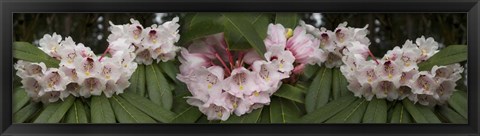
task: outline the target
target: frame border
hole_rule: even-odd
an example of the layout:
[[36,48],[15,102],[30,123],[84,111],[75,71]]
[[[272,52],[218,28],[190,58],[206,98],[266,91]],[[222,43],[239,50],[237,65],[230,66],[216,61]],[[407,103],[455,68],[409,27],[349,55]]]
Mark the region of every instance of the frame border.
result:
[[[3,44],[0,48],[1,52],[0,59],[4,66],[0,68],[0,85],[3,91],[0,92],[0,135],[7,135],[90,135],[94,134],[101,135],[166,135],[179,134],[190,135],[194,134],[209,135],[216,133],[220,135],[230,134],[245,135],[264,135],[268,134],[275,135],[351,135],[355,134],[362,135],[383,135],[396,133],[398,135],[450,135],[454,136],[463,135],[468,136],[479,135],[479,125],[480,93],[473,91],[479,89],[478,79],[479,75],[478,69],[479,55],[479,45],[480,29],[479,25],[480,7],[479,0],[390,0],[386,1],[378,0],[295,0],[229,0],[162,0],[158,1],[148,0],[141,0],[137,1],[131,0],[74,0],[66,2],[59,0],[0,0],[0,14],[3,21],[0,21],[1,43]],[[462,125],[456,124],[390,124],[386,125],[382,124],[224,124],[220,125],[212,124],[82,124],[78,125],[68,124],[12,124],[11,104],[13,75],[12,56],[12,23],[13,13],[44,12],[133,12],[259,12],[379,12],[404,12],[408,13],[423,12],[456,12],[467,13],[468,19],[468,62],[469,71],[468,76],[468,96],[469,124]]]

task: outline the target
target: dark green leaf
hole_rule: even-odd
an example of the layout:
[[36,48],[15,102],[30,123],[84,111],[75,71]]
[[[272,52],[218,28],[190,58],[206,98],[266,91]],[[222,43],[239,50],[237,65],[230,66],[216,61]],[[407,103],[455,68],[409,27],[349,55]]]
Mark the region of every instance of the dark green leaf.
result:
[[172,123],[194,123],[202,114],[198,109],[198,108],[194,106],[190,106],[183,111],[178,113],[173,120]]
[[180,45],[183,45],[193,40],[209,35],[219,33],[224,31],[223,20],[224,22],[223,17],[221,14],[217,13],[195,13],[195,15],[192,15],[191,19],[185,23],[187,24],[183,26],[184,28],[183,34],[179,42]]
[[66,118],[65,122],[68,123],[88,123],[88,122],[85,109],[83,104],[80,99],[77,99],[71,107],[66,116]]
[[274,94],[276,96],[291,100],[296,102],[303,103],[304,103],[305,95],[300,88],[287,84],[283,84]]
[[385,99],[381,99],[373,98],[369,103],[362,121],[364,123],[386,123],[387,121],[387,106],[386,101]]
[[[226,39],[228,43],[229,47],[229,49],[234,50],[239,50],[250,49],[250,47],[248,42],[242,35],[233,25],[233,24],[227,21],[225,23],[226,28],[225,33]],[[269,16],[265,13],[237,13],[242,15],[239,16],[244,16],[255,28],[255,29],[262,39],[265,39],[267,32],[268,26],[267,28],[269,21],[270,23]]]
[[452,95],[450,99],[449,98],[448,103],[452,108],[453,109],[463,117],[467,119],[468,119],[468,104],[467,97],[463,95],[461,91],[455,91]]
[[256,123],[260,123],[267,124],[271,123],[270,118],[270,107],[268,106],[264,106],[261,114],[260,117],[259,121]]
[[177,84],[178,84],[178,81],[176,77],[177,73],[179,73],[179,71],[178,66],[175,65],[173,61],[168,61],[166,62],[161,62],[158,64],[161,70],[173,81]]
[[146,91],[146,81],[145,65],[141,64],[139,64],[137,68],[133,74],[132,75],[130,79],[130,83],[131,83],[128,89],[128,91],[134,92],[142,96],[144,96]]
[[349,91],[347,87],[349,83],[348,82],[344,75],[340,72],[340,75],[338,81],[339,79],[340,92],[340,96],[353,95],[353,93]]
[[299,121],[299,122],[306,123],[319,123],[323,122],[336,114],[348,106],[356,100],[356,98],[352,95],[348,95],[340,98],[331,102],[320,108],[313,111],[302,117],[301,118]]
[[207,116],[204,115],[200,117],[195,123],[208,124],[213,122],[209,120],[208,120]]
[[231,23],[231,27],[234,27],[230,30],[235,30],[239,31],[242,36],[248,41],[249,45],[255,49],[257,53],[261,56],[266,52],[266,48],[262,39],[255,29],[254,25],[249,22],[242,14],[229,13],[225,13],[223,14],[222,14],[225,18],[227,22],[225,23]]
[[144,113],[135,108],[132,104],[129,103],[122,98],[118,96],[114,95],[109,99],[113,109],[114,110],[116,119],[121,123],[156,123],[155,120],[154,120]]
[[290,123],[295,121],[299,119],[301,115],[302,114],[300,109],[297,107],[293,101],[287,100],[280,98],[272,97],[270,108],[270,119],[271,123]]
[[138,95],[133,93],[129,93],[127,92],[120,95],[120,96],[137,108],[156,120],[161,122],[166,123],[170,122],[176,115],[176,114],[170,111],[165,109],[161,106],[154,103],[144,97]]
[[429,107],[418,104],[417,103],[416,107],[420,112],[421,113],[422,113],[426,120],[430,123],[441,123],[441,122],[437,116],[435,114]]
[[306,95],[305,102],[306,109],[308,113],[310,113],[315,110],[323,106],[328,102],[331,89],[332,75],[332,69],[324,67],[321,67],[315,78],[309,88]]
[[451,123],[463,124],[467,124],[468,122],[469,121],[456,112],[448,107],[449,106],[442,106],[438,108],[439,113],[447,119]]
[[88,104],[84,103],[84,109],[86,114],[87,120],[87,122],[91,122],[91,112],[90,108]]
[[402,102],[402,103],[415,121],[417,123],[428,123],[428,121],[424,116],[422,112],[421,114],[421,110],[420,112],[415,105],[416,104],[413,104],[410,100],[406,99],[405,98]]
[[280,24],[281,24],[286,28],[288,28],[295,29],[295,28],[297,24],[299,19],[298,14],[299,13],[289,12],[280,12],[276,13],[275,23]]
[[332,96],[333,100],[338,99],[341,95],[341,89],[342,85],[339,83],[341,83],[341,79],[340,79],[342,75],[339,68],[334,68],[332,74],[333,75],[332,78]]
[[465,45],[451,45],[441,50],[426,61],[419,64],[418,65],[419,67],[419,71],[430,71],[431,68],[435,65],[442,66],[460,62],[465,61],[467,60],[468,54],[468,47]]
[[172,106],[173,99],[172,92],[170,89],[169,84],[157,65],[151,64],[153,65],[150,65],[146,66],[146,74],[148,95],[150,99],[151,100],[156,104],[163,106],[165,109],[170,110]]
[[19,110],[29,102],[30,98],[25,91],[26,90],[20,87],[16,87],[13,91],[13,98],[12,109],[12,113],[16,113]]
[[106,96],[102,94],[101,96],[92,96],[91,101],[91,110],[90,108],[91,114],[91,122],[94,123],[114,123],[116,122],[114,113],[111,105],[109,101],[106,97]]
[[60,62],[57,60],[49,56],[41,50],[38,47],[26,42],[14,42],[13,45],[13,57],[19,59],[19,60],[23,60],[31,62],[37,62],[37,63],[41,62],[45,63],[46,66],[50,68],[51,67],[58,67]]
[[357,99],[357,100],[344,109],[340,112],[325,122],[328,123],[359,123],[361,122],[368,104],[368,103],[369,102],[364,99]]
[[320,68],[318,65],[306,65],[302,75],[302,77],[306,79],[307,81],[314,77],[317,72]]
[[40,103],[32,102],[31,103],[21,109],[13,115],[13,123],[22,123],[24,122],[37,112],[41,107],[41,105]]
[[241,116],[237,116],[234,114],[233,114],[225,121],[220,122],[222,123],[254,123],[258,122],[259,119],[263,108],[259,108],[254,110],[250,113],[245,114]]
[[56,123],[60,122],[69,109],[73,104],[75,100],[75,97],[71,96],[62,101],[60,100],[54,103],[50,103],[40,114],[36,119],[34,122],[35,123]]
[[406,109],[401,103],[397,103],[394,108],[393,111],[392,116],[390,120],[390,123],[410,123],[412,122],[412,118],[409,113],[408,113]]

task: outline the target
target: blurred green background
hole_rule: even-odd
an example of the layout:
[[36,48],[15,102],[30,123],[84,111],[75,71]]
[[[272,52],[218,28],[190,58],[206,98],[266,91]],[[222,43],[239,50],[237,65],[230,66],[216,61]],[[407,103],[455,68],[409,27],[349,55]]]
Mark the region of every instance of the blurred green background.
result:
[[[338,24],[347,21],[349,26],[356,27],[363,27],[368,24],[370,33],[368,36],[371,41],[370,50],[377,56],[381,56],[389,50],[396,46],[402,46],[407,39],[414,40],[423,35],[427,37],[434,37],[436,41],[440,43],[441,47],[454,44],[467,44],[467,13],[299,13],[302,20],[317,27],[324,27],[330,30],[335,29]],[[149,26],[154,23],[160,24],[171,19],[176,16],[184,17],[184,13],[16,13],[13,18],[14,30],[13,41],[24,41],[31,42],[38,45],[38,41],[45,34],[51,34],[54,32],[63,36],[70,36],[78,43],[83,43],[87,46],[91,47],[95,53],[101,53],[106,49],[107,45],[106,39],[110,33],[108,30],[110,20],[115,24],[122,24],[129,23],[130,18],[138,19],[144,26]],[[183,21],[181,17],[180,23]]]

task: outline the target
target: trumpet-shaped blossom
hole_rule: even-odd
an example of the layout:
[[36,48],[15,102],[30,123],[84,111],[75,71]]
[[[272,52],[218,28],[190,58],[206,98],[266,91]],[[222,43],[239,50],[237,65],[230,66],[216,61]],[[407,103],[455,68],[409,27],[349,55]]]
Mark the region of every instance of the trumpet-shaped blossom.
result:
[[52,102],[69,97],[71,95],[75,97],[89,97],[92,95],[101,95],[102,91],[108,98],[115,94],[122,93],[130,84],[128,80],[137,67],[137,63],[133,62],[135,58],[133,51],[133,46],[121,43],[127,40],[121,38],[111,43],[115,52],[109,52],[112,57],[101,56],[97,56],[87,47],[80,43],[76,44],[70,36],[62,40],[60,35],[52,34],[54,36],[46,35],[41,40],[40,48],[49,55],[60,61],[58,68],[47,68],[44,63],[35,63],[19,60],[14,66],[17,71],[17,74],[22,80],[23,87],[29,96],[35,101],[41,101],[45,103]]
[[[454,64],[443,66],[434,66],[431,70],[425,71],[419,71],[418,64],[426,60],[438,52],[438,44],[431,38],[426,38],[422,37],[417,39],[415,44],[408,39],[402,47],[396,47],[392,50],[388,51],[379,61],[370,53],[368,49],[359,49],[353,50],[352,46],[362,45],[362,42],[353,42],[345,45],[349,51],[342,52],[345,54],[342,58],[344,65],[339,68],[349,83],[348,89],[353,92],[356,97],[364,97],[369,101],[374,96],[378,98],[385,98],[390,101],[397,100],[401,100],[407,98],[412,101],[425,105],[433,106],[439,104],[444,104],[455,90],[456,82],[461,78],[461,74],[464,69],[458,64]],[[340,34],[345,38],[351,37],[351,34]],[[339,32],[346,31],[346,28],[341,27]]]
[[367,49],[370,44],[370,40],[365,36],[368,34],[367,25],[363,28],[359,28],[347,27],[347,22],[340,24],[332,31],[325,28],[321,28],[319,29],[305,23],[305,22],[301,21],[300,23],[303,28],[307,29],[307,32],[315,36],[315,38],[319,39],[319,47],[323,52],[322,58],[324,58],[322,62],[324,62],[326,67],[331,68],[335,67],[339,67],[343,64],[341,59],[349,52],[355,52],[356,54],[360,54],[365,57],[369,56],[370,51]]
[[180,36],[178,32],[179,25],[178,24],[179,19],[176,17],[170,21],[168,21],[161,25],[154,24],[149,27],[144,28],[138,20],[131,19],[131,23],[122,25],[116,25],[110,22],[111,27],[110,28],[111,33],[108,37],[108,42],[116,44],[110,45],[109,49],[111,48],[113,49],[109,51],[114,53],[118,51],[119,48],[130,48],[131,45],[134,53],[136,54],[135,61],[140,64],[152,64],[155,59],[158,64],[161,61],[166,62],[166,61],[174,59],[176,55],[176,52],[180,49],[174,44],[179,41]]
[[[270,103],[270,96],[280,87],[282,79],[288,78],[294,68],[294,64],[297,61],[292,52],[285,48],[285,44],[281,45],[275,45],[278,41],[272,37],[271,41],[265,40],[272,43],[273,48],[267,47],[267,52],[262,57],[252,50],[244,51],[229,51],[224,38],[223,33],[219,33],[195,40],[185,49],[181,49],[179,60],[181,61],[180,72],[176,78],[185,83],[192,96],[186,97],[189,104],[195,106],[211,120],[227,120],[232,113],[238,116],[251,112],[255,109],[260,108]],[[285,43],[287,38],[286,32],[282,30],[275,34],[281,34],[279,38]],[[277,48],[273,46],[283,46],[283,48]]]

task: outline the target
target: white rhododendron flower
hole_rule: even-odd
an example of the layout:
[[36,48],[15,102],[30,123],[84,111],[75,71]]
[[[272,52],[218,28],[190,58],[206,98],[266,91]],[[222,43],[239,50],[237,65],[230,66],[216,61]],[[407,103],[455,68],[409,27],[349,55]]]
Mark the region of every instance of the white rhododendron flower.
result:
[[[36,63],[19,60],[14,66],[17,71],[17,74],[22,80],[23,87],[29,96],[35,101],[41,101],[45,103],[52,102],[66,98],[71,95],[75,97],[84,97],[88,98],[92,95],[101,95],[103,92],[108,98],[115,94],[122,93],[130,84],[128,80],[137,67],[137,63],[133,62],[135,58],[132,48],[125,47],[119,48],[115,48],[115,52],[109,52],[113,58],[104,56],[97,56],[87,47],[80,43],[76,44],[71,37],[67,37],[62,41],[61,36],[54,34],[51,36],[47,34],[40,41],[40,49],[52,57],[60,61],[58,68],[47,68],[43,62]],[[118,42],[113,42],[110,44],[118,45]],[[121,38],[117,41],[126,41]]]
[[180,48],[174,45],[179,40],[180,36],[178,32],[179,25],[178,22],[180,18],[176,17],[172,20],[167,22],[161,25],[154,24],[149,27],[144,28],[137,20],[131,19],[131,24],[118,25],[114,25],[111,21],[110,23],[111,27],[110,28],[111,33],[108,37],[107,41],[111,44],[108,52],[114,53],[125,48],[131,48],[135,54],[135,61],[140,64],[144,64],[148,65],[152,64],[155,59],[157,63],[161,61],[164,62],[174,59],[176,55],[176,53]]
[[275,39],[265,40],[266,43],[272,42],[272,48],[268,47],[267,52],[264,54],[265,60],[253,50],[232,52],[228,50],[223,33],[216,34],[201,38],[194,41],[188,46],[188,49],[181,49],[181,56],[178,58],[181,63],[180,67],[180,72],[177,76],[178,79],[186,84],[192,96],[186,97],[189,104],[198,107],[200,111],[206,115],[208,120],[227,120],[232,113],[238,116],[249,113],[270,103],[270,97],[282,84],[281,80],[290,77],[291,71],[295,68],[293,63],[297,63],[294,55],[287,49],[285,44],[288,37],[283,29],[275,38],[282,39],[282,48],[275,48],[273,44]]
[[361,54],[365,57],[369,56],[370,50],[369,52],[368,48],[370,44],[370,40],[365,36],[368,34],[367,25],[363,28],[359,28],[347,27],[347,22],[338,25],[338,27],[332,31],[322,27],[319,29],[312,26],[302,21],[301,20],[300,24],[307,32],[311,34],[316,38],[318,38],[318,42],[319,42],[317,46],[321,49],[323,55],[320,60],[325,63],[324,65],[329,68],[338,67],[344,64],[342,62],[342,57],[346,55],[346,52],[355,52]]
[[[397,100],[401,100],[407,98],[412,101],[425,105],[433,106],[439,104],[444,104],[455,90],[456,83],[461,77],[461,73],[465,70],[458,63],[444,66],[433,66],[432,70],[424,71],[419,71],[418,63],[425,61],[438,52],[438,44],[431,38],[426,39],[423,36],[414,43],[408,39],[402,47],[396,47],[392,50],[388,51],[382,59],[376,59],[372,54],[368,54],[368,48],[354,51],[351,47],[357,46],[361,46],[363,42],[350,42],[349,45],[345,45],[349,51],[345,51],[342,60],[344,64],[340,68],[341,72],[347,79],[349,83],[348,88],[356,97],[365,97],[368,101],[375,97],[381,99],[386,99],[390,101]],[[342,34],[346,37],[351,36],[351,34]],[[346,28],[341,28],[338,30],[342,31]],[[371,59],[367,57],[370,55]]]

